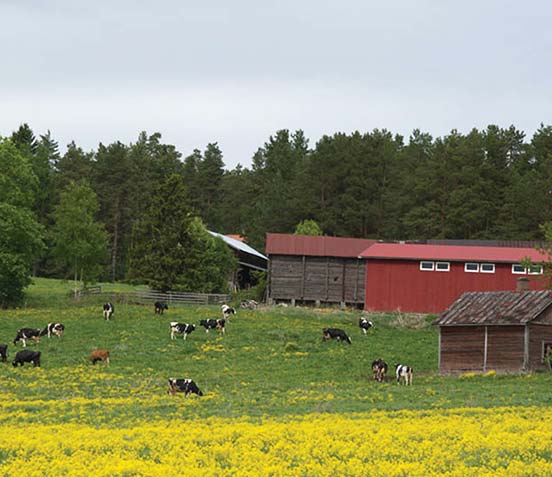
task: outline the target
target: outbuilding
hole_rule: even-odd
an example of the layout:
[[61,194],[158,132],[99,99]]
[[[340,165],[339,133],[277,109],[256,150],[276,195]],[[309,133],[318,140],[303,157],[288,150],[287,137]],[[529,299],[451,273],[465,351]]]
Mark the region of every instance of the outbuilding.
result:
[[268,233],[266,241],[266,253],[269,259],[268,295],[271,302],[279,301],[295,303],[300,302],[329,303],[338,303],[359,306],[364,305],[365,279],[364,262],[359,256],[362,251],[377,241],[368,239],[346,238]]
[[444,373],[465,372],[469,371],[482,372],[493,370],[504,373],[515,373],[549,369],[550,350],[552,349],[552,292],[547,291],[518,291],[476,292],[463,293],[434,323],[439,327],[439,372]]
[[[464,292],[473,291],[485,291],[516,290],[516,280],[520,277],[527,277],[530,290],[541,290],[546,287],[541,264],[546,257],[534,248],[479,246],[437,245],[392,243],[375,243],[360,254],[366,261],[366,276],[365,309],[371,311],[395,311],[425,313],[441,313]],[[528,257],[535,265],[528,268],[521,263]]]

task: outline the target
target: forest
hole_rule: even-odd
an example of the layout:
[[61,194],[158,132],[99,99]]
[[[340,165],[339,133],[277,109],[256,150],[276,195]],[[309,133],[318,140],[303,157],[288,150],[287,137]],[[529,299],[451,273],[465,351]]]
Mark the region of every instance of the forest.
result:
[[[50,131],[36,133],[25,123],[0,141],[0,202],[22,208],[37,221],[28,225],[27,258],[20,266],[32,266],[33,275],[61,277],[79,273],[64,246],[71,242],[72,227],[83,226],[83,233],[106,247],[90,254],[89,266],[96,266],[95,277],[115,281],[141,278],[140,266],[133,266],[132,253],[160,257],[159,247],[171,248],[170,241],[162,242],[173,224],[180,221],[225,234],[241,234],[251,245],[263,251],[266,232],[293,233],[298,223],[307,219],[316,221],[324,235],[386,239],[543,239],[542,225],[549,220],[552,207],[552,126],[541,125],[530,138],[513,126],[502,128],[493,124],[483,130],[473,129],[467,135],[454,130],[441,138],[416,130],[407,138],[386,130],[328,134],[312,145],[302,131],[278,130],[251,157],[243,159],[252,166],[225,167],[223,152],[215,141],[188,154],[163,141],[160,133],[140,133],[134,143],[99,144],[96,150],[86,151],[72,141],[63,153]],[[79,196],[89,215],[74,207]],[[0,254],[13,247],[5,240],[0,245]],[[159,228],[165,228],[154,247],[154,235]],[[148,223],[155,215],[159,223]]]

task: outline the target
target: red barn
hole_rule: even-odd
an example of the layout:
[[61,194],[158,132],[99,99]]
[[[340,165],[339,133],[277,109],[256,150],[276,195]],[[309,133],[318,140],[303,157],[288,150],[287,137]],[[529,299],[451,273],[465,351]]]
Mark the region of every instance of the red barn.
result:
[[426,313],[441,313],[465,291],[487,291],[516,290],[516,280],[522,276],[528,276],[530,289],[537,290],[545,288],[541,265],[536,265],[529,271],[520,262],[527,257],[534,263],[543,262],[545,257],[534,248],[520,248],[477,246],[430,245],[386,243],[376,243],[364,251],[361,256],[366,259],[366,276],[365,309],[373,311],[396,311]]

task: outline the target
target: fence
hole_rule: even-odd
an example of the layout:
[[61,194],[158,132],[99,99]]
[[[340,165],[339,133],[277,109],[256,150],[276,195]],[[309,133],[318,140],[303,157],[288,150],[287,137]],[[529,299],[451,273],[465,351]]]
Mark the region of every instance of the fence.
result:
[[[230,301],[232,295],[224,294],[209,294],[182,292],[169,292],[165,293],[151,290],[149,291],[125,292],[108,292],[98,293],[107,301],[143,304],[147,304],[159,301],[171,304],[193,304],[200,305],[221,304]],[[97,292],[92,294],[98,295]]]

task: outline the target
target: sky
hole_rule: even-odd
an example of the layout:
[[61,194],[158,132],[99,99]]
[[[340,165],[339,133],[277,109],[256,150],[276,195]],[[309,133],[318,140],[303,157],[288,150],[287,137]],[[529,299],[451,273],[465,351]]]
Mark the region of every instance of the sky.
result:
[[218,142],[228,168],[250,165],[252,156],[278,129],[304,130],[312,148],[324,134],[385,129],[408,137],[415,128],[439,137],[455,129],[463,132],[493,124],[505,127],[513,124],[531,136],[541,123],[552,124],[552,3],[547,1],[473,0],[380,0],[210,1],[164,0],[152,1],[0,0],[0,135],[6,136],[26,121],[37,135],[49,130],[62,148],[72,140],[88,151],[117,140],[127,143],[135,142],[140,131],[160,132],[165,143],[174,144],[184,157],[211,142]]

